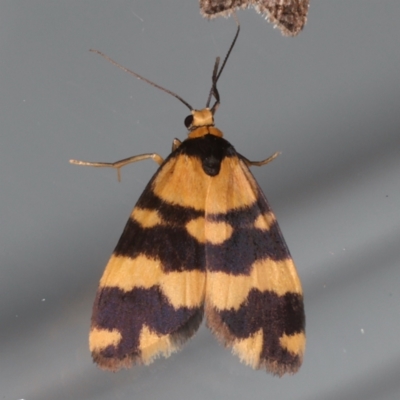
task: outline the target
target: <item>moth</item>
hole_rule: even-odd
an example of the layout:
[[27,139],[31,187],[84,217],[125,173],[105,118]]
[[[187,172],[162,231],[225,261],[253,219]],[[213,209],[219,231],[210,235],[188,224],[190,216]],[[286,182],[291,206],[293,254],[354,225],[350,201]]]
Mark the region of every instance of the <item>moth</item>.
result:
[[199,0],[201,14],[210,19],[221,16],[227,17],[233,13],[238,9],[242,9],[252,7],[259,13],[263,15],[270,22],[280,29],[283,35],[288,36],[296,36],[303,28],[306,23],[309,5],[309,0]]
[[[89,340],[93,360],[103,369],[114,371],[137,364],[148,364],[161,355],[165,357],[178,350],[198,329],[204,316],[208,326],[218,339],[245,363],[256,369],[264,369],[279,376],[296,372],[301,365],[305,348],[305,317],[301,284],[294,264],[273,212],[248,167],[265,165],[277,157],[277,153],[262,161],[250,161],[235,150],[214,123],[214,115],[220,103],[217,82],[239,34],[239,28],[221,67],[217,57],[212,76],[212,88],[205,108],[196,110],[178,96],[120,65],[99,51],[95,51],[120,68],[174,96],[189,108],[191,113],[184,121],[189,134],[185,141],[174,139],[171,154],[165,159],[156,153],[137,155],[114,163],[90,162],[70,160],[73,164],[98,167],[113,167],[119,172],[124,165],[150,158],[159,163],[159,168],[144,190],[132,212],[101,279],[94,303]],[[216,100],[210,108],[211,99]]]

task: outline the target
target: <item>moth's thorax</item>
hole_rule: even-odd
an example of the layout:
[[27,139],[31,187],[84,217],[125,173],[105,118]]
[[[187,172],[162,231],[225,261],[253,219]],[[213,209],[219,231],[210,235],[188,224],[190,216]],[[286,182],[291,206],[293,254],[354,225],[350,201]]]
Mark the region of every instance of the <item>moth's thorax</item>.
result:
[[205,136],[205,135],[210,134],[214,136],[222,138],[223,137],[223,133],[219,129],[214,127],[215,126],[202,126],[197,128],[190,132],[189,131],[188,137],[189,139],[193,139]]

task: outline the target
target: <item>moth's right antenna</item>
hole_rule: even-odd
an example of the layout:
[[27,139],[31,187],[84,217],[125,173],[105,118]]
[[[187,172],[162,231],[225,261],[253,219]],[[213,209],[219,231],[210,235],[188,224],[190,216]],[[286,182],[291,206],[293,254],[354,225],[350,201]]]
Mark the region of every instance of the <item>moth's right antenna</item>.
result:
[[221,58],[217,57],[214,67],[212,78],[212,85],[206,105],[207,109],[209,106],[211,101],[211,97],[214,96],[216,100],[215,104],[211,108],[212,113],[214,114],[219,106],[220,100],[219,94],[217,88],[217,82],[224,68],[234,46],[237,40],[240,30],[240,26],[239,22],[237,18],[235,18],[237,25],[237,30],[235,36],[227,53],[221,67],[218,72],[218,68],[220,59]]

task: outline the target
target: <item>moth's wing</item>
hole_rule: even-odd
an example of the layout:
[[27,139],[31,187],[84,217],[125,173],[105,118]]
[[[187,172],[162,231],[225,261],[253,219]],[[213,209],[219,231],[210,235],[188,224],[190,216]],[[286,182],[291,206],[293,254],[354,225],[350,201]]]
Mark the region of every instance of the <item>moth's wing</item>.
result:
[[233,351],[245,363],[256,369],[263,368],[274,374],[295,373],[301,364],[305,347],[305,319],[301,284],[292,259],[276,220],[262,192],[240,155],[236,157],[227,157],[222,161],[220,174],[213,178],[206,202],[206,221],[205,226],[206,248],[206,289],[205,312],[208,326],[225,345],[231,347]]
[[309,5],[309,0],[255,0],[254,6],[256,11],[264,15],[267,19],[270,22],[278,27],[285,36],[296,36],[303,28],[306,23]]
[[[89,339],[93,359],[101,368],[115,371],[123,367],[128,367],[136,363],[148,364],[161,355],[167,357],[173,352],[178,350],[182,344],[196,332],[202,320],[205,289],[205,266],[204,245],[189,233],[194,221],[200,217],[204,222],[205,194],[195,187],[196,173],[191,159],[179,156],[179,152],[173,152],[156,173],[144,191],[134,209],[101,279],[94,304]],[[198,230],[205,229],[203,224]]]
[[219,16],[223,16],[227,17],[228,16],[237,9],[241,9],[246,8],[253,4],[257,0],[233,0],[229,1],[219,0],[199,0],[200,10],[203,16],[211,19]]

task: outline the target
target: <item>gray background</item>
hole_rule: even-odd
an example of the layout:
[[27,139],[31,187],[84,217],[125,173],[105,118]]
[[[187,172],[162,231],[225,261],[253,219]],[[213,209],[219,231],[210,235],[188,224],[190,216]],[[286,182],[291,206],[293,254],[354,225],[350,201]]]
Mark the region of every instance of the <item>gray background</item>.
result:
[[242,32],[219,84],[222,101],[215,123],[240,153],[256,161],[279,150],[283,154],[269,166],[252,169],[276,213],[303,282],[307,320],[307,351],[300,373],[280,379],[246,367],[218,343],[204,326],[181,352],[147,366],[114,373],[100,371],[91,361],[87,341],[91,309],[98,281],[135,202],[157,167],[149,160],[122,169],[122,183],[118,183],[115,170],[69,166],[69,158],[97,161],[112,161],[148,151],[168,155],[173,137],[186,138],[183,121],[188,111],[179,101],[129,76],[88,50],[98,48],[124,65],[173,90],[197,108],[203,108],[209,89],[214,58],[225,55],[235,32],[233,19],[207,21],[200,16],[197,0],[98,0],[76,1],[2,0],[0,4],[0,258],[0,399],[223,399],[398,399],[400,391],[400,241],[400,0],[378,2],[370,0],[311,0],[308,25],[297,38],[285,38],[253,10],[239,11]]

